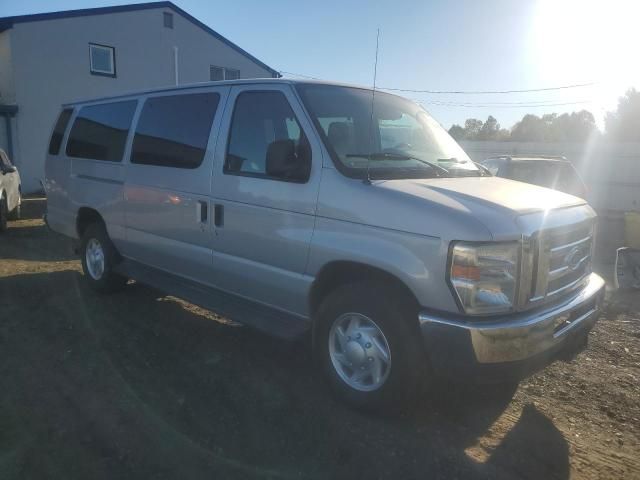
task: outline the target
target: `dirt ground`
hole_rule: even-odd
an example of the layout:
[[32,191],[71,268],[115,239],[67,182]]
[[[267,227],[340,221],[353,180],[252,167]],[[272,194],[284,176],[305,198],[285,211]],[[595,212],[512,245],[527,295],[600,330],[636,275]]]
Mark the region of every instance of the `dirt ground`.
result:
[[85,287],[78,260],[72,255],[68,241],[46,230],[40,218],[45,202],[31,198],[24,203],[25,220],[11,223],[9,231],[0,237],[0,478],[74,479],[331,478],[472,478],[587,479],[640,478],[640,293],[610,294],[604,313],[590,337],[589,348],[570,363],[556,363],[522,383],[511,399],[491,395],[472,398],[454,391],[433,400],[424,399],[422,408],[406,416],[384,417],[353,412],[333,399],[315,374],[305,343],[285,343],[223,321],[214,315],[143,286],[131,284],[121,293],[101,297]]

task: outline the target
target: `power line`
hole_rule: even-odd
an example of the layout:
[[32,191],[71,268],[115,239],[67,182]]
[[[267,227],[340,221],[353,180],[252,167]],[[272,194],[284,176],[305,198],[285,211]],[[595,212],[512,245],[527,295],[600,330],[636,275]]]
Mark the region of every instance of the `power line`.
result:
[[595,81],[590,83],[576,84],[541,88],[529,89],[481,91],[443,91],[429,90],[409,89],[405,89],[386,87],[378,87],[378,88],[391,91],[396,91],[414,93],[445,94],[500,94],[523,93],[560,90],[567,89],[578,88],[596,85]]
[[[535,100],[528,101],[506,102],[463,102],[440,100],[424,100],[433,104],[452,105],[467,105],[471,106],[480,105],[494,106],[509,105],[532,106],[538,105],[545,106],[549,104],[554,105],[557,103],[562,101],[562,99],[546,99],[548,100],[533,101]],[[573,103],[588,103],[592,100],[577,100]],[[415,99],[417,101],[421,101],[423,100]]]
[[[596,85],[595,81],[587,83],[574,84],[550,87],[527,89],[497,90],[487,90],[483,91],[479,90],[475,91],[465,91],[461,90],[457,91],[447,91],[420,89],[407,89],[387,87],[377,87],[377,88],[390,91],[395,91],[413,93],[444,94],[500,94],[523,93],[527,93],[547,91],[552,91],[577,88],[581,88]],[[321,80],[320,78],[298,73],[280,70],[279,73],[315,80]]]
[[299,77],[304,78],[315,80],[322,80],[319,78],[315,77],[297,73],[280,70],[279,73],[282,74],[291,75]]
[[473,108],[527,108],[546,107],[561,106],[581,104],[590,103],[594,103],[591,101],[563,102],[559,103],[533,104],[502,105],[486,104],[460,103],[433,102],[416,100],[417,102],[436,106],[456,107]]

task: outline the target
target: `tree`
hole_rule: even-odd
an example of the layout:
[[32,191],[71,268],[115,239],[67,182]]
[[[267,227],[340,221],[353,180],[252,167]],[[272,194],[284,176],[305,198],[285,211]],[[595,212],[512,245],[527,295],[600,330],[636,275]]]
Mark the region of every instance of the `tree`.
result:
[[465,121],[465,128],[464,126],[465,134],[465,139],[470,140],[476,140],[480,131],[483,126],[483,121],[476,119],[470,118]]
[[536,141],[540,142],[545,140],[545,121],[549,121],[532,114],[526,114],[521,121],[516,123],[512,129],[511,134],[511,140],[523,142],[530,141]]
[[455,124],[450,127],[450,128],[448,132],[456,141],[463,140],[465,137],[465,129],[459,125]]
[[559,141],[582,142],[587,140],[596,130],[595,120],[593,114],[583,109],[582,111],[569,114],[565,113],[554,118],[550,126],[547,141]]
[[[591,112],[584,110],[577,112],[559,114],[554,113],[544,114],[540,117],[532,114],[527,114],[509,130],[501,128],[496,118],[490,114],[485,122],[472,118],[466,119],[464,127],[456,124],[450,128],[449,133],[457,140],[506,141],[535,142],[584,142],[597,131],[594,117]],[[636,94],[640,97],[640,93]]]
[[500,129],[500,125],[497,121],[493,116],[489,115],[486,121],[485,121],[477,135],[477,140],[496,140],[498,133]]
[[606,131],[610,138],[618,141],[633,142],[640,142],[640,93],[634,87],[627,91],[625,95],[619,99],[618,105],[616,111],[607,113],[605,120]]

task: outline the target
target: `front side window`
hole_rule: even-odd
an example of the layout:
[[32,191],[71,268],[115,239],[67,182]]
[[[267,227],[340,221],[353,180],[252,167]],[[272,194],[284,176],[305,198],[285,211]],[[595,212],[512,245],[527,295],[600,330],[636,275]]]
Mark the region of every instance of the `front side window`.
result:
[[306,182],[309,177],[311,165],[311,152],[309,143],[285,96],[281,92],[271,91],[244,92],[237,96],[232,120],[224,169],[225,173],[296,182]]
[[90,56],[90,70],[91,74],[109,76],[116,77],[115,58],[115,49],[109,46],[93,44],[89,44]]
[[342,172],[351,177],[362,178],[367,175],[371,178],[426,178],[436,176],[480,176],[481,172],[448,133],[419,106],[401,97],[377,91],[374,98],[372,90],[328,85],[300,84],[297,88],[336,165]]
[[70,118],[72,113],[72,109],[64,109],[60,114],[55,125],[50,141],[48,153],[51,155],[58,155],[65,132]]
[[131,163],[190,169],[199,167],[203,160],[213,122],[220,98],[217,93],[200,93],[155,97],[146,100],[136,127],[131,154]]
[[118,162],[122,160],[127,136],[136,107],[137,101],[130,100],[82,107],[77,115],[70,132],[66,148],[66,154],[71,157]]

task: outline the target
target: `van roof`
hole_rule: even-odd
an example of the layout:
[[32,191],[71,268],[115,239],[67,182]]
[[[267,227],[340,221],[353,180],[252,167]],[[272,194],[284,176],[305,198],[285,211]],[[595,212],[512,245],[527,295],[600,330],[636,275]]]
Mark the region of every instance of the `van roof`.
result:
[[279,78],[256,78],[252,79],[228,80],[199,82],[175,86],[161,87],[157,88],[130,92],[116,95],[84,99],[65,103],[61,106],[67,107],[96,102],[112,100],[162,92],[181,91],[206,87],[211,86],[226,86],[254,84],[313,84],[337,86],[341,86],[371,90],[371,87],[344,83],[319,80],[303,80]]

